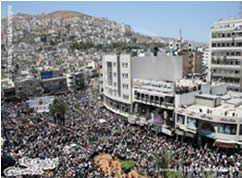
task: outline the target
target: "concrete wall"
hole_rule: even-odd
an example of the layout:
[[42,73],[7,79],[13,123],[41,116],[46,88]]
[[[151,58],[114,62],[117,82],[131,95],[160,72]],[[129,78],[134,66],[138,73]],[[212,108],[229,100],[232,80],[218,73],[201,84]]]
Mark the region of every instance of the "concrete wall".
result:
[[163,54],[159,56],[152,56],[136,57],[132,57],[131,61],[132,63],[132,70],[131,68],[133,78],[139,79],[150,80],[159,80],[163,81],[167,80],[170,81],[174,81],[182,79],[183,67],[183,58],[180,56],[167,56]]
[[195,103],[195,97],[198,93],[199,94],[200,91],[196,91],[187,93],[183,94],[176,94],[175,97],[175,107],[178,107],[182,105],[190,105]]
[[216,86],[212,86],[211,89],[211,94],[216,95],[224,95],[226,92],[227,88],[227,84],[223,84]]

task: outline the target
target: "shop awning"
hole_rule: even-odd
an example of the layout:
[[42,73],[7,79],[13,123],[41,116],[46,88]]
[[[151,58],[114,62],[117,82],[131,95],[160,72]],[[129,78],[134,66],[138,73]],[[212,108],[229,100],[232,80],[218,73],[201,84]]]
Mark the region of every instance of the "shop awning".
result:
[[203,136],[213,139],[216,139],[215,133],[208,130],[202,129],[199,131],[199,133],[202,137]]
[[194,138],[195,136],[195,134],[194,133],[186,132],[185,135],[187,137]]
[[236,142],[234,141],[228,140],[224,140],[216,139],[215,144],[216,146],[224,148],[235,148]]
[[183,131],[179,129],[178,131],[178,129],[174,132],[178,135],[182,135],[180,136],[184,135],[184,131]]

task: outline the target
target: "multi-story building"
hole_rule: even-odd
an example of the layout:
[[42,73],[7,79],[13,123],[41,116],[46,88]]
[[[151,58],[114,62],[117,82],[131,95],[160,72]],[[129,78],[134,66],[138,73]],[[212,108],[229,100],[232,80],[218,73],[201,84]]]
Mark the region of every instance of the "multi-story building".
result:
[[196,74],[201,74],[203,73],[202,62],[202,52],[196,51],[183,50],[177,54],[183,57],[183,77],[185,77]]
[[209,48],[205,48],[203,52],[202,61],[203,66],[205,70],[205,73],[207,69],[209,64]]
[[69,88],[73,88],[73,87],[77,89],[81,89],[85,87],[85,83],[86,75],[84,71],[79,71],[81,72],[71,73],[66,74],[66,77],[67,85]]
[[242,98],[237,98],[235,99],[225,95],[224,96],[220,96],[205,94],[198,94],[195,98],[195,104],[185,107],[177,107],[175,113],[176,132],[177,136],[186,137],[190,139],[194,139],[194,142],[198,141],[199,145],[203,143],[214,144],[219,147],[230,148],[242,148],[242,110]]
[[114,54],[109,54],[111,55],[107,55],[103,56],[103,63],[102,67],[103,71],[103,83],[104,105],[109,109],[122,115],[127,116],[129,116],[127,114],[132,110],[132,106],[131,79],[131,56],[127,54],[122,54],[118,55]]
[[229,18],[224,20],[220,20],[211,28],[210,33],[210,42],[209,46],[211,59],[209,65],[209,77],[213,83],[215,81],[220,81],[224,82],[228,84],[228,90],[238,91],[242,91],[242,61],[242,18]]

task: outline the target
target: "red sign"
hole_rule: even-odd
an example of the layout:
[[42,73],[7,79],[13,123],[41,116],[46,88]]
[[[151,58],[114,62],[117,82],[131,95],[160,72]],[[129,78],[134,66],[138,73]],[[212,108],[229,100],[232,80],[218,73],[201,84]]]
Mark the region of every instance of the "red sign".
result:
[[42,105],[43,104],[43,100],[42,99],[39,101],[39,105]]
[[219,142],[214,143],[217,145],[215,146],[226,148],[235,148],[235,144],[233,143],[227,143]]

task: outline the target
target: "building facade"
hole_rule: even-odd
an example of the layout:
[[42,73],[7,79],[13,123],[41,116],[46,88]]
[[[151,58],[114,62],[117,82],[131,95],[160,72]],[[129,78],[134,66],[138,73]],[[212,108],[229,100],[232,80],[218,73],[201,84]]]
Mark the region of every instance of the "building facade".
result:
[[234,18],[228,18],[230,19],[221,20],[217,22],[210,30],[210,45],[209,43],[210,54],[209,77],[212,82],[220,81],[224,82],[228,84],[228,90],[237,91],[242,91],[242,62],[242,19]]
[[103,62],[102,66],[103,74],[103,85],[104,105],[111,110],[125,116],[131,111],[132,111],[132,105],[131,73],[131,56],[127,54],[122,54],[118,55],[114,54],[109,54],[111,55],[107,55],[103,56]]
[[177,136],[186,137],[193,140],[199,144],[206,143],[217,146],[227,148],[237,148],[242,147],[242,110],[242,99],[229,99],[226,101],[222,102],[222,97],[214,95],[203,94],[201,95],[196,95],[196,99],[194,104],[186,108],[178,107],[177,106],[175,114],[176,132]]

